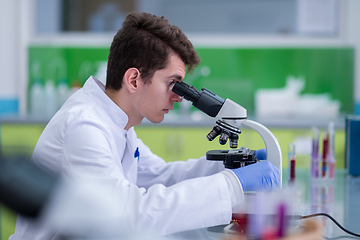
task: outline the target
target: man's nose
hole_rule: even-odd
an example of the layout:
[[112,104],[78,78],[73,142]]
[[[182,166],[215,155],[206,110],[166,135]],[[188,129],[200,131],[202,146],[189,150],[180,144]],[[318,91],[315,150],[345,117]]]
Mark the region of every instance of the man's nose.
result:
[[178,94],[174,93],[174,97],[173,97],[175,101],[176,102],[180,102],[178,103],[182,102],[183,98],[184,97],[179,96]]

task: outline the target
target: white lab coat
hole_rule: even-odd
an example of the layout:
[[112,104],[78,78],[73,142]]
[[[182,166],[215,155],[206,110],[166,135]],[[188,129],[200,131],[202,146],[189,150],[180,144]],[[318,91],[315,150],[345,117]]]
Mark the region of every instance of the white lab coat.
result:
[[[165,235],[177,232],[229,223],[231,219],[232,209],[230,192],[226,178],[220,171],[224,170],[222,163],[207,161],[204,157],[197,160],[193,159],[168,163],[154,154],[150,150],[136,135],[134,129],[124,130],[128,117],[104,92],[104,85],[91,76],[86,82],[83,88],[74,93],[47,125],[39,139],[32,157],[32,161],[41,167],[60,174],[64,177],[73,179],[82,178],[89,178],[101,183],[117,192],[127,200],[122,202],[123,206],[113,209],[127,220],[127,228],[134,232],[149,229],[161,235]],[[51,239],[55,234],[32,221],[19,216],[15,233],[10,239]],[[138,148],[139,156],[134,153]]]

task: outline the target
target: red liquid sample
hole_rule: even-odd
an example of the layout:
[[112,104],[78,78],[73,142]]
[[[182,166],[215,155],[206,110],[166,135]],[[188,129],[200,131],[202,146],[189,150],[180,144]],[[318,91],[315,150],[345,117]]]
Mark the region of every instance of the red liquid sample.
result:
[[290,176],[289,180],[292,181],[296,180],[295,179],[296,174],[295,173],[295,159],[291,159],[293,160],[290,160]]

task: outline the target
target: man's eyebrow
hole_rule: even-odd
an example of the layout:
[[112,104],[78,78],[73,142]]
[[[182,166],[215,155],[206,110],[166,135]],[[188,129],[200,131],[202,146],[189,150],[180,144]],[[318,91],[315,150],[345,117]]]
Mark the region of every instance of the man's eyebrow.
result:
[[170,79],[174,78],[178,80],[179,81],[183,80],[182,79],[182,76],[176,74],[171,76],[168,78],[172,78]]

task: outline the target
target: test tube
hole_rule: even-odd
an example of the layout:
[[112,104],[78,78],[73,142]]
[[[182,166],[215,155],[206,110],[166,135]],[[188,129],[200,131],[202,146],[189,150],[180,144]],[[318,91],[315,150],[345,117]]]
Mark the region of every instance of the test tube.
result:
[[314,178],[318,178],[319,176],[319,132],[318,128],[313,128],[314,135],[312,141],[312,145],[311,164],[311,176]]
[[329,144],[327,157],[329,165],[329,178],[332,179],[334,178],[335,162],[336,160],[334,154],[334,147],[335,135],[334,124],[335,123],[331,122],[329,124],[329,141],[328,146]]
[[289,182],[292,183],[295,181],[295,173],[296,161],[295,148],[295,144],[291,143],[288,146],[288,157],[289,175]]
[[282,238],[285,236],[286,232],[287,225],[287,221],[286,217],[287,213],[286,210],[287,212],[286,206],[284,202],[280,202],[277,210],[278,222],[277,236],[278,238]]
[[329,145],[328,132],[326,132],[324,133],[323,142],[323,146],[322,163],[322,177],[325,178],[327,173],[327,160],[328,160],[327,158]]
[[261,239],[265,229],[266,231],[266,221],[264,211],[265,213],[266,207],[266,203],[269,199],[266,197],[266,193],[264,192],[257,192],[252,198],[249,206],[252,212],[253,213],[249,215],[247,232],[248,230],[248,235],[253,239]]

